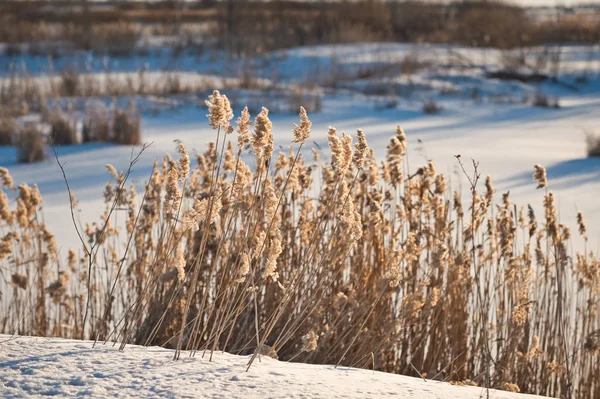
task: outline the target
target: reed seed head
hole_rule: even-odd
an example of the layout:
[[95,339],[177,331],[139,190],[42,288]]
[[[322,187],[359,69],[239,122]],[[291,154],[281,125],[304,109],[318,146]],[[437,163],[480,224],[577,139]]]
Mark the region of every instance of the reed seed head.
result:
[[9,169],[3,168],[5,167],[0,167],[0,180],[5,188],[12,189],[14,184],[14,182],[8,170]]
[[533,178],[538,184],[537,189],[538,187],[538,189],[547,187],[547,184],[546,169],[542,166],[538,164],[537,163],[534,167],[534,171]]
[[291,141],[295,143],[305,144],[310,135],[311,127],[312,124],[307,115],[305,108],[301,106],[299,115],[301,121],[300,125],[295,124],[293,131],[294,139]]
[[357,143],[355,144],[354,161],[355,165],[359,170],[363,167],[365,159],[369,153],[369,149],[365,134],[362,129],[357,129]]
[[186,180],[189,174],[190,166],[190,159],[186,148],[183,143],[179,143],[178,149],[180,156],[178,163],[178,167],[179,179],[182,181]]
[[250,139],[249,134],[249,129],[251,125],[251,120],[247,105],[243,110],[240,116],[237,121],[238,131],[238,148],[241,149],[248,143]]

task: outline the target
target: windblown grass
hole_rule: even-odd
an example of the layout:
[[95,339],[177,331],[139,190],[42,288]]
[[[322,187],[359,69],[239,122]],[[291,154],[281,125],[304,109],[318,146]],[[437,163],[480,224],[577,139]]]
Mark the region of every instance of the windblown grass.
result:
[[[215,350],[254,354],[249,366],[260,354],[306,362],[350,365],[429,378],[560,397],[594,398],[600,396],[600,261],[588,248],[571,256],[571,239],[587,241],[584,216],[577,217],[578,238],[559,219],[543,167],[535,166],[535,179],[543,194],[544,214],[537,218],[532,208],[513,205],[508,194],[497,195],[488,176],[483,187],[476,165],[461,165],[473,189],[467,204],[432,163],[410,170],[405,158],[407,139],[400,126],[390,140],[384,161],[376,160],[361,129],[353,137],[329,128],[330,163],[318,160],[326,155],[314,149],[312,160],[307,159],[306,144],[312,125],[302,107],[289,152],[274,155],[272,124],[264,107],[253,123],[246,108],[235,126],[228,98],[216,91],[209,99],[209,121],[216,135],[204,153],[196,154],[194,167],[183,143],[178,145],[179,159],[166,158],[155,164],[142,193],[127,185],[130,169],[121,173],[106,165],[112,178],[104,191],[106,210],[97,222],[78,229],[82,245],[59,255],[56,239],[43,223],[41,197],[36,187],[14,186],[7,170],[0,169],[5,191],[17,200],[9,202],[4,190],[0,194],[0,262],[6,282],[2,288],[0,332],[112,340],[127,343],[164,345],[176,349],[176,359],[184,351],[208,356]],[[77,201],[71,192],[72,215],[76,215]],[[237,144],[230,140],[237,129]]]

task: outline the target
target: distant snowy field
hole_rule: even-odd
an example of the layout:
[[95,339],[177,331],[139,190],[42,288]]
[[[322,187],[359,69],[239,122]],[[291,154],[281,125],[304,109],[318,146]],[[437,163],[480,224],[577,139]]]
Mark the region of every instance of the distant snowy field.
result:
[[[446,383],[366,370],[343,367],[336,369],[332,366],[282,362],[264,356],[246,373],[246,366],[250,356],[240,356],[216,352],[211,363],[199,353],[194,357],[184,357],[179,361],[172,361],[173,351],[155,347],[128,346],[123,352],[109,344],[92,348],[92,342],[67,340],[55,338],[15,337],[0,334],[0,394],[4,399],[45,396],[67,397],[226,398],[266,399],[271,398],[389,398],[420,399],[471,399],[486,397],[486,390],[477,387],[455,386]],[[523,399],[540,397],[536,396],[490,390],[489,397],[495,399]]]

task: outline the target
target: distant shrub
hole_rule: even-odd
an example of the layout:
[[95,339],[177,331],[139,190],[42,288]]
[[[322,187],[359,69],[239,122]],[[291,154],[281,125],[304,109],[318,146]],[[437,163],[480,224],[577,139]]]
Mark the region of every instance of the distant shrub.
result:
[[539,92],[537,92],[534,96],[532,102],[533,106],[537,107],[546,108],[560,108],[560,106],[558,98],[553,98],[543,93]]
[[109,111],[105,104],[100,101],[88,103],[86,107],[86,113],[83,124],[82,135],[82,139],[83,143],[96,141],[99,142],[106,142],[110,140],[110,124]]
[[257,77],[254,70],[249,66],[243,67],[239,81],[239,87],[243,89],[256,89],[260,87],[260,82]]
[[16,128],[16,123],[12,117],[4,116],[0,115],[0,145],[11,145],[13,141],[13,136],[15,132]]
[[46,158],[45,146],[46,142],[46,138],[42,131],[36,125],[27,125],[19,130],[17,144],[17,155],[19,163],[30,163],[42,161]]
[[375,104],[375,109],[377,110],[394,109],[398,107],[398,102],[399,101],[394,98],[386,100],[378,101]]
[[72,120],[62,113],[60,109],[56,109],[50,113],[48,117],[48,121],[51,127],[50,138],[52,143],[58,145],[70,145],[78,143],[77,130],[77,124],[75,120]]
[[434,100],[427,100],[423,102],[422,107],[423,112],[427,114],[436,114],[440,112],[443,108]]
[[176,73],[170,73],[165,77],[164,81],[163,92],[167,94],[178,94],[184,92],[184,86],[182,83],[180,75]]
[[600,136],[596,135],[592,132],[586,132],[587,155],[589,157],[600,157]]
[[131,103],[127,109],[115,109],[113,116],[113,142],[124,145],[137,145],[141,143],[140,117],[135,108],[134,103]]
[[72,97],[78,95],[80,87],[80,74],[74,68],[70,67],[61,72],[60,89],[61,95],[65,97]]
[[132,55],[135,49],[140,34],[139,29],[135,24],[129,23],[109,23],[95,25],[92,29],[92,36],[90,42],[91,48],[94,52],[108,54],[112,56],[123,56]]
[[302,106],[309,112],[320,112],[322,109],[322,100],[320,92],[316,88],[310,89],[305,88],[297,84],[289,95],[288,100],[289,108],[290,112],[296,112]]

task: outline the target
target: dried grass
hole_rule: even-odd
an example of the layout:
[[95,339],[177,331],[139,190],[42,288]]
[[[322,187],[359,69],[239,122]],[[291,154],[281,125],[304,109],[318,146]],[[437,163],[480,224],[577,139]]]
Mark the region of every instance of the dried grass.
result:
[[124,145],[137,145],[141,144],[141,130],[140,117],[135,108],[135,104],[132,102],[127,109],[115,109],[113,112],[112,139],[116,143]]
[[13,137],[16,132],[17,128],[15,120],[11,117],[0,113],[0,146],[12,145],[13,141]]
[[17,136],[17,140],[16,144],[17,148],[17,158],[19,163],[29,163],[38,162],[46,159],[46,152],[45,148],[46,142],[46,135],[35,125],[30,124],[20,128]]
[[597,135],[590,131],[587,131],[586,134],[587,156],[590,157],[600,157],[600,136]]
[[[264,109],[251,127],[247,109],[238,121],[238,147],[228,142],[235,129],[228,99],[217,92],[211,96],[209,118],[216,136],[190,169],[188,152],[179,145],[180,160],[167,157],[155,165],[141,193],[128,186],[129,172],[108,168],[112,177],[105,190],[106,213],[80,231],[82,244],[69,252],[68,262],[60,262],[55,239],[43,223],[41,200],[34,187],[20,186],[17,201],[10,204],[0,195],[0,227],[4,233],[0,266],[15,278],[0,301],[0,331],[104,340],[171,347],[176,349],[176,359],[185,350],[210,356],[214,349],[253,355],[251,363],[260,354],[313,363],[340,364],[456,382],[559,397],[595,398],[600,394],[600,334],[600,260],[589,248],[571,256],[572,240],[580,240],[559,220],[550,184],[543,187],[544,212],[541,216],[512,203],[508,193],[498,196],[489,177],[481,188],[476,163],[472,169],[461,163],[471,185],[471,200],[465,204],[432,163],[410,170],[406,161],[406,136],[400,127],[392,137],[383,163],[375,159],[361,130],[355,147],[351,136],[329,129],[330,162],[308,161],[302,150],[310,133],[310,122],[304,111],[294,131],[295,148],[273,156],[272,125]],[[541,166],[536,167],[536,184],[546,184]],[[71,196],[74,215],[77,201]]]
[[83,142],[107,142],[110,138],[110,111],[102,101],[91,101],[86,104],[85,117],[82,130]]
[[53,145],[71,145],[79,143],[77,128],[77,123],[73,116],[68,115],[58,108],[54,108],[47,116],[47,121],[50,125],[50,140]]
[[434,100],[430,99],[431,100],[427,100],[422,103],[422,109],[425,114],[431,115],[436,114],[442,111],[443,108]]
[[560,108],[560,104],[558,98],[553,98],[541,92],[536,92],[532,100],[532,105],[536,107],[547,108]]

